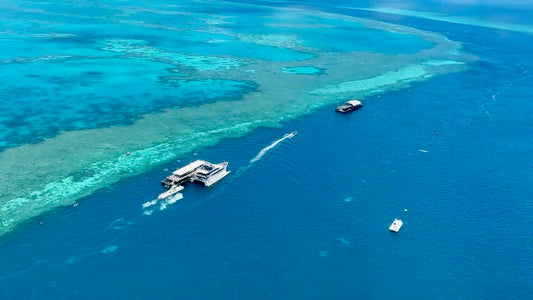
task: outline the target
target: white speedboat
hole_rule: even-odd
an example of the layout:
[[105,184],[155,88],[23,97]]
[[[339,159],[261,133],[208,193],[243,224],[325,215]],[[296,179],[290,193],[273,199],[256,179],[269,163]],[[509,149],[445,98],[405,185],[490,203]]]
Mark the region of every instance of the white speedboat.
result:
[[161,200],[169,197],[173,195],[174,195],[180,191],[184,189],[183,186],[179,185],[174,185],[176,186],[171,186],[166,192],[162,193],[158,196],[158,199]]

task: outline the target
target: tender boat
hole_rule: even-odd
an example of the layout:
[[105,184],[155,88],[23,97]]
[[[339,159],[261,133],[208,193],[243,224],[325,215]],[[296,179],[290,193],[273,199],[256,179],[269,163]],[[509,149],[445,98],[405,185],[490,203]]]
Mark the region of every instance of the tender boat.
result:
[[398,219],[395,219],[391,225],[390,224],[389,230],[393,232],[399,232],[399,231],[403,224],[402,220]]
[[336,108],[336,112],[346,113],[360,108],[363,106],[362,103],[358,100],[350,100],[348,101],[342,105],[341,105]]
[[171,186],[166,192],[162,193],[158,196],[158,199],[161,200],[169,197],[173,195],[174,195],[180,191],[184,189],[184,187],[180,185],[174,185],[176,186]]

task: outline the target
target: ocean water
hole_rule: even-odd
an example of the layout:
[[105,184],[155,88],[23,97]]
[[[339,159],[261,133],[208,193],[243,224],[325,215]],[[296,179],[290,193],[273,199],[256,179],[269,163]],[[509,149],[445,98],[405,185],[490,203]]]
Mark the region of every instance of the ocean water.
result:
[[[87,3],[51,1],[5,1],[0,12],[2,31],[0,58],[0,246],[0,298],[5,299],[153,299],[271,298],[280,299],[351,299],[416,298],[525,299],[533,295],[533,171],[532,87],[533,41],[526,18],[531,8],[522,9],[520,27],[497,15],[501,7],[465,6],[443,20],[443,6],[411,2],[409,9],[357,3],[271,2],[210,2],[114,1]],[[164,190],[158,183],[174,169],[198,158],[215,162],[228,161],[231,174],[210,188],[190,184],[185,187],[182,199],[142,208]],[[361,98],[365,107],[346,116],[334,113],[335,105],[351,98]],[[405,225],[397,235],[387,231],[393,218],[401,218]]]

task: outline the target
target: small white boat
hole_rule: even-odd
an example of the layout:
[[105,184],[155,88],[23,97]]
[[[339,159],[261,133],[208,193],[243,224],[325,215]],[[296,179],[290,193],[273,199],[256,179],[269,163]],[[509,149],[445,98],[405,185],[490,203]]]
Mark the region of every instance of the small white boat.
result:
[[398,219],[395,219],[391,225],[390,224],[389,230],[393,232],[399,232],[399,231],[403,224],[402,220]]
[[184,187],[180,185],[176,185],[178,186],[171,186],[169,190],[165,192],[160,194],[158,197],[159,200],[161,200],[169,197],[175,194],[184,189]]

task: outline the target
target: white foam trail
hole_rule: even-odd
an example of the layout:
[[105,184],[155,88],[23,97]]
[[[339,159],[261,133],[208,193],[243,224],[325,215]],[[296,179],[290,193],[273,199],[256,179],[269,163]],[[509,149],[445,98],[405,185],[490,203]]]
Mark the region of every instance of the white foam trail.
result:
[[113,229],[115,228],[117,223],[120,223],[123,219],[124,218],[120,218],[115,220],[107,226],[109,227],[107,228]]
[[160,204],[159,210],[165,210],[169,204],[170,206],[183,198],[183,194],[182,193],[178,193],[174,195],[167,198],[161,199],[162,200],[156,199],[151,201],[145,202],[142,206],[144,210],[143,213],[145,215],[152,215],[154,211],[153,209],[146,209],[148,208],[155,205]]
[[73,264],[77,263],[81,261],[81,258],[77,256],[72,256],[72,257],[68,259],[65,263],[68,264]]
[[293,137],[297,134],[297,131],[295,131],[290,133],[286,134],[281,138],[273,142],[269,145],[261,150],[255,157],[250,160],[249,164],[252,164],[259,160],[269,151],[274,148],[282,142],[287,139],[289,139]]
[[136,222],[125,220],[124,218],[120,218],[115,220],[107,226],[110,229],[118,230],[130,225],[134,224]]
[[160,204],[160,210],[165,210],[169,204],[170,205],[171,205],[175,203],[179,200],[183,198],[183,194],[179,193],[167,199],[161,201]]
[[232,177],[232,179],[238,178],[240,176],[250,167],[256,162],[260,160],[267,152],[274,148],[282,142],[287,139],[289,139],[293,137],[298,133],[297,131],[293,131],[293,132],[286,134],[282,137],[269,144],[268,146],[264,148],[253,158],[250,161],[247,165],[241,167],[237,172],[236,176]]
[[343,237],[338,237],[340,238],[336,238],[336,240],[345,246],[349,246],[351,245],[351,241],[348,240]]
[[183,194],[181,193],[179,193],[171,197],[167,200],[166,201],[167,204],[173,204],[177,202],[177,201],[182,199],[183,198]]
[[104,254],[108,254],[116,251],[118,247],[114,245],[111,245],[101,250],[100,252]]
[[424,153],[428,153],[428,151],[423,149],[419,149],[420,152]]
[[158,200],[156,198],[155,200],[149,201],[142,204],[143,209],[145,209],[156,204],[157,204]]
[[[493,119],[491,114],[490,113],[486,108],[485,106],[491,103],[483,103],[481,106],[482,109],[486,114],[491,122],[494,122],[494,119]],[[497,95],[493,94],[491,100],[492,98],[492,103],[495,103],[496,101],[496,96]]]
[[108,254],[114,252],[118,249],[118,247],[114,245],[110,245],[98,251],[95,251],[84,254],[81,254],[75,255],[71,257],[66,261],[65,260],[65,264],[76,264],[87,258],[101,254]]

